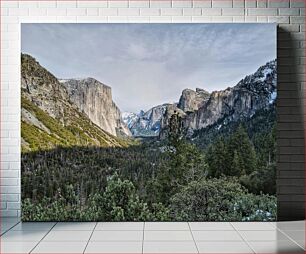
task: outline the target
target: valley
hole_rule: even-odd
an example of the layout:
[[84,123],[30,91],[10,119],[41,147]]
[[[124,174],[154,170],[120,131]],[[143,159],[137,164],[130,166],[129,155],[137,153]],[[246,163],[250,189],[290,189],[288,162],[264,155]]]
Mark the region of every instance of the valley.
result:
[[132,112],[122,112],[113,100],[111,87],[91,77],[80,79],[59,79],[41,65],[31,55],[21,54],[21,118],[22,216],[25,221],[48,221],[52,220],[91,221],[95,220],[104,221],[175,221],[192,220],[196,221],[267,220],[275,220],[276,216],[275,178],[276,174],[276,138],[275,133],[276,115],[275,110],[276,88],[276,60],[269,61],[253,73],[242,78],[240,82],[223,90],[208,92],[201,88],[183,90],[176,103],[165,102],[146,111]]

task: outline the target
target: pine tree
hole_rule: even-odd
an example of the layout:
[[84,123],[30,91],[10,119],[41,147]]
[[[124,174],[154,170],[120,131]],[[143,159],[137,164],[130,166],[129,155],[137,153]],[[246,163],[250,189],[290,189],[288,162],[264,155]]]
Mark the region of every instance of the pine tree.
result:
[[234,156],[232,161],[231,170],[227,175],[234,176],[241,176],[243,172],[241,171],[243,167],[243,164],[240,157],[239,156],[236,150],[234,152]]
[[[253,144],[251,142],[244,128],[243,128],[241,124],[236,131],[231,137],[229,141],[228,150],[233,160],[236,151],[237,154],[236,157],[239,157],[235,160],[239,160],[240,168],[238,169],[231,169],[230,171],[236,172],[240,172],[240,175],[247,174],[251,174],[256,168],[257,161],[256,160],[256,155]],[[233,165],[231,162],[232,166],[230,167],[233,167]]]
[[213,177],[219,177],[224,174],[228,174],[226,173],[229,172],[231,162],[229,161],[228,150],[226,143],[226,142],[223,137],[220,137],[216,142],[209,147],[206,154],[206,158],[209,166],[209,175]]
[[169,159],[160,167],[156,180],[150,182],[150,189],[155,188],[155,192],[158,197],[157,201],[168,203],[169,197],[176,193],[181,186],[186,186],[189,182],[198,179],[205,178],[207,174],[207,165],[205,161],[204,155],[197,147],[186,140],[186,135],[187,131],[181,118],[178,113],[174,113],[170,118],[168,126],[166,145],[166,154]]

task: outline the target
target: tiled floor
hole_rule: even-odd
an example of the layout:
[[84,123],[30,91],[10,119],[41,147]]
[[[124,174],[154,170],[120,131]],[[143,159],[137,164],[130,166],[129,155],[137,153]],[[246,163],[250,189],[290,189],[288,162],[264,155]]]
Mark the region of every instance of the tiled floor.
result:
[[305,221],[271,223],[267,222],[258,222],[254,223],[242,222],[227,223],[219,222],[176,222],[170,223],[148,222],[105,223],[101,222],[97,223],[23,223],[14,218],[1,218],[1,253],[100,253],[173,253],[244,253],[304,253],[305,239]]

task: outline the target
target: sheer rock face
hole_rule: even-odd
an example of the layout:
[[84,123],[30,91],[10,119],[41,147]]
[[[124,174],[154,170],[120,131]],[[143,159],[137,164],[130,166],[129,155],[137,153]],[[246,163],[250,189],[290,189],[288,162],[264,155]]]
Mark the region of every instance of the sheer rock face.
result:
[[271,104],[275,103],[276,95],[277,76],[276,69],[276,60],[273,60],[260,67],[254,74],[247,76],[243,79],[235,86],[219,91],[215,91],[210,94],[206,91],[197,89],[196,91],[189,89],[182,90],[183,91],[178,104],[174,104],[166,110],[162,120],[162,128],[160,129],[166,128],[168,121],[174,112],[179,113],[182,117],[184,125],[189,131],[189,133],[216,123],[225,124],[231,121],[236,121],[242,118],[248,118],[255,114],[256,111],[269,108]]
[[87,78],[85,79],[77,79],[61,80],[61,82],[66,88],[68,92],[69,99],[73,104],[77,106],[79,110],[83,112],[88,116],[90,120],[104,130],[115,136],[130,136],[131,133],[126,125],[123,121],[121,116],[121,112],[112,99],[112,95],[111,88],[92,78]]
[[[161,126],[159,136],[160,139],[163,139],[167,137],[169,123],[172,115],[174,114],[178,114],[184,121],[183,124],[186,124],[185,120],[187,116],[187,115],[183,110],[178,107],[178,104],[168,104],[166,108],[165,112],[161,120]],[[184,127],[188,128],[187,126]]]
[[[129,130],[122,120],[120,111],[112,100],[111,88],[92,78],[83,79],[59,80],[47,70],[40,65],[34,58],[26,54],[21,54],[21,90],[24,97],[64,125],[73,124],[71,119],[79,114],[78,112],[83,113],[95,124],[103,130],[115,136],[124,135],[131,135]],[[28,120],[32,119],[34,124],[35,119],[28,116],[25,111],[22,111],[22,118]]]
[[[251,118],[258,110],[267,109],[275,102],[276,96],[276,81],[277,77],[276,68],[276,60],[273,60],[260,67],[255,73],[247,76],[234,86],[223,90],[210,93],[202,89],[197,88],[195,91],[191,89],[184,89],[178,103],[170,104],[166,104],[154,107],[145,113],[137,114],[139,115],[129,113],[126,118],[133,135],[146,132],[147,135],[164,137],[171,116],[175,113],[180,115],[184,125],[190,135],[195,130],[201,129],[217,123],[222,125],[232,121],[237,121],[243,118]],[[155,132],[147,132],[150,128]],[[159,127],[152,129],[152,126]]]
[[210,94],[206,91],[202,89],[198,88],[197,87],[196,91],[189,89],[184,89],[181,96],[178,104],[178,108],[179,108],[185,112],[192,112],[199,109],[200,107],[204,105],[205,101],[206,103],[210,96]]
[[[22,54],[21,57],[21,91],[23,96],[27,99],[46,112],[52,117],[59,120],[63,123],[65,120],[65,109],[66,109],[72,106],[69,102],[68,98],[68,94],[65,88],[59,82],[56,77],[44,68],[32,57],[30,55]],[[21,113],[24,115],[24,112]]]
[[186,117],[186,125],[193,129],[201,129],[220,121],[224,123],[231,121],[236,121],[241,118],[248,118],[255,114],[255,112],[261,109],[267,109],[276,100],[276,61],[271,61],[257,70],[254,74],[247,76],[243,79],[234,87],[225,89],[226,90],[212,92],[209,99],[196,111]]

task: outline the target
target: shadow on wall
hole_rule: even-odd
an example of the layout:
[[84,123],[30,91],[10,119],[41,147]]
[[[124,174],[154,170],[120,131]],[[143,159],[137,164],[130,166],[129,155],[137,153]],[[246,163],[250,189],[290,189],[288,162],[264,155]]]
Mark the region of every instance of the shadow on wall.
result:
[[291,34],[283,28],[278,27],[277,36],[278,80],[277,113],[277,142],[278,148],[277,171],[277,201],[278,199],[277,210],[278,220],[300,220],[305,218],[305,206],[304,202],[305,184],[305,175],[304,142],[305,138],[304,131],[304,86],[305,79],[304,69],[304,65],[300,65],[299,45],[300,41],[295,40]]

